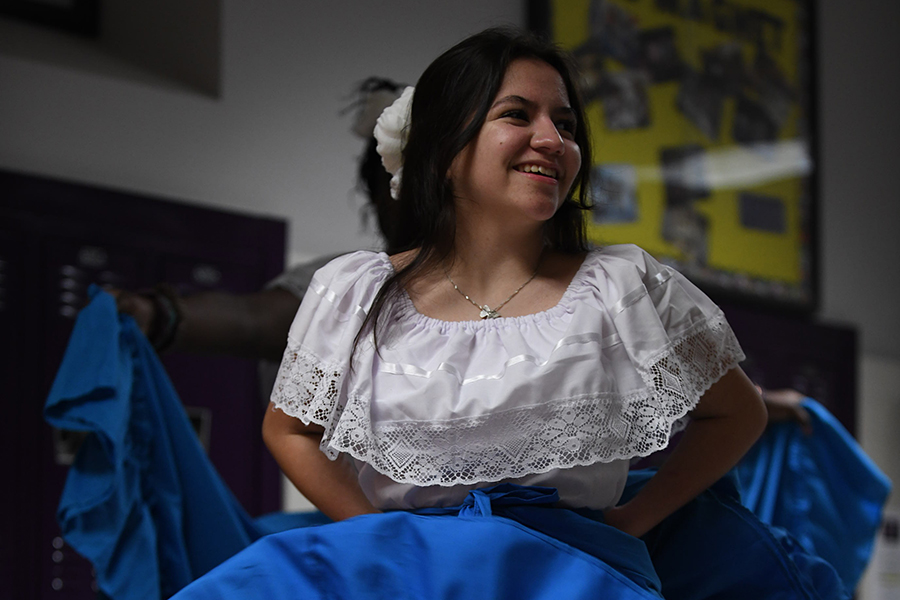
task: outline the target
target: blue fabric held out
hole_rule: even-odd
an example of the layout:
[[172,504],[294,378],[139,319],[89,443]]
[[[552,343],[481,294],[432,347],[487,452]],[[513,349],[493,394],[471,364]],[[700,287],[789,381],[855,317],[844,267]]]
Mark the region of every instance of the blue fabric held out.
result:
[[90,290],[92,301],[80,314],[45,407],[45,418],[54,428],[89,432],[71,468],[57,511],[63,536],[74,549],[93,563],[101,592],[114,599],[155,600],[170,595],[257,539],[261,532],[232,495],[209,462],[154,351],[131,318],[118,315],[114,298],[96,288]]
[[[643,538],[662,584],[663,596],[668,600],[728,599],[733,600],[792,600],[799,599],[816,600],[847,599],[851,598],[833,567],[821,558],[809,553],[784,530],[764,524],[748,509],[741,505],[734,475],[730,474],[666,519]],[[634,496],[654,473],[650,470],[631,472],[622,502]]]
[[773,424],[735,469],[741,487],[742,503],[749,508],[764,522],[787,530],[808,551],[823,558],[836,568],[847,589],[854,590],[870,559],[884,506],[891,489],[891,482],[876,466],[839,422],[818,402],[808,398],[802,403],[811,416],[812,434],[806,436],[797,424],[789,422]]

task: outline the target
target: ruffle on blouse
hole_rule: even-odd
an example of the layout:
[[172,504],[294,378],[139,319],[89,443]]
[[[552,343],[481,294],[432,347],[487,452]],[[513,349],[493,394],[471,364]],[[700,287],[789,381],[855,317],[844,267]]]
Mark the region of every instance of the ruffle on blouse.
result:
[[381,284],[393,271],[387,255],[361,252],[338,258],[317,273],[292,327],[272,401],[285,413],[325,428],[320,448],[332,459],[345,452],[399,483],[448,486],[498,481],[577,466],[644,456],[666,447],[673,430],[714,382],[744,358],[738,343],[719,308],[678,272],[661,264],[634,245],[608,247],[590,253],[557,306],[538,314],[485,321],[446,322],[419,315],[407,297],[394,308],[390,335],[377,354],[369,340],[360,343],[350,369],[352,342]]

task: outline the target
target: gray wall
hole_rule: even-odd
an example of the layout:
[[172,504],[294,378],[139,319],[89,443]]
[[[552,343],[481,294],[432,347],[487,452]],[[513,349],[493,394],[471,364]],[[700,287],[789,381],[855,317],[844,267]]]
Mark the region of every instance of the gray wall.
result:
[[900,133],[898,102],[900,95],[900,36],[896,27],[900,19],[900,3],[889,0],[864,0],[860,2],[825,0],[819,8],[820,54],[820,148],[822,300],[822,314],[826,317],[861,324],[863,333],[863,346],[867,354],[900,360],[900,311],[895,308],[900,287],[897,279],[900,239],[897,229],[900,218],[900,162],[898,156]]
[[[17,47],[0,56],[0,167],[66,178],[227,208],[290,218],[290,254],[296,258],[359,248],[361,197],[354,193],[356,159],[364,145],[350,133],[350,118],[338,115],[354,85],[373,74],[413,83],[432,58],[466,35],[495,24],[524,24],[521,0],[430,2],[392,0],[378,2],[271,0],[259,3],[223,0],[221,14],[222,32],[220,93],[217,99],[148,75],[101,55],[86,53],[78,69],[35,59]],[[61,49],[70,64],[80,49],[72,44]],[[4,44],[12,35],[0,27],[0,51]],[[375,245],[375,237],[369,234],[362,242]]]
[[[900,219],[900,165],[897,160],[900,125],[896,99],[900,96],[900,37],[895,26],[900,20],[900,4],[887,0],[865,0],[858,2],[827,0],[819,3],[820,149],[822,318],[858,325],[863,352],[860,363],[860,437],[866,450],[894,482],[900,482],[900,437],[896,436],[900,420],[900,312],[896,307],[900,286],[897,279],[900,239],[896,229]],[[889,502],[894,507],[900,507],[900,500],[895,493]]]

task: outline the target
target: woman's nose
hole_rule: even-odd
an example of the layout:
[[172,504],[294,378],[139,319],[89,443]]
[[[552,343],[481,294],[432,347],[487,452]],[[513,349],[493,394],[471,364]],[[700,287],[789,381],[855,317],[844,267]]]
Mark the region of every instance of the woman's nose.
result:
[[565,150],[565,143],[561,135],[552,119],[546,118],[542,118],[535,121],[535,128],[531,141],[532,147],[549,153],[562,154]]

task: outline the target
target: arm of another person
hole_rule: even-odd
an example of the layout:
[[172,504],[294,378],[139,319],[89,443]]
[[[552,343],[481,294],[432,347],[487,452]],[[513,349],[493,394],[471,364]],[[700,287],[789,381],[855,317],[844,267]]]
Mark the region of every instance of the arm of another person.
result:
[[[249,294],[235,294],[213,291],[175,298],[182,318],[169,349],[194,353],[227,355],[241,357],[280,360],[283,354],[288,330],[302,300],[289,291],[279,287]],[[149,332],[158,308],[151,299],[144,295],[113,289],[120,312],[133,316],[144,333]]]
[[749,449],[762,433],[766,425],[766,409],[756,389],[740,368],[735,367],[729,371],[704,394],[690,415],[691,419],[679,443],[665,462],[640,492],[627,503],[607,510],[605,516],[607,523],[637,537],[642,536],[668,516],[697,496],[729,471]]
[[336,521],[363,514],[378,512],[367,499],[359,485],[356,471],[344,456],[332,462],[319,448],[323,431],[322,427],[314,424],[306,425],[299,419],[285,413],[270,403],[263,422],[263,438],[268,448],[287,477],[307,499],[332,520]]

